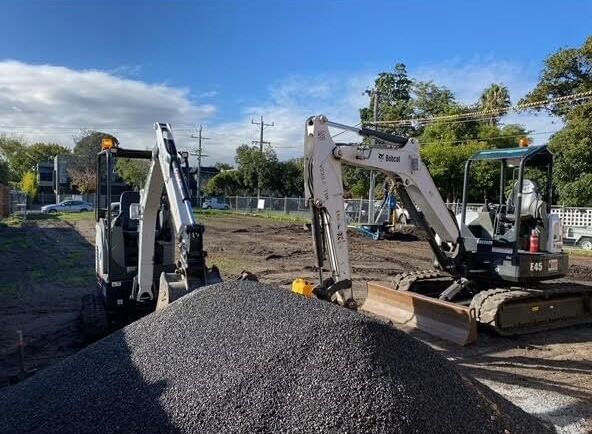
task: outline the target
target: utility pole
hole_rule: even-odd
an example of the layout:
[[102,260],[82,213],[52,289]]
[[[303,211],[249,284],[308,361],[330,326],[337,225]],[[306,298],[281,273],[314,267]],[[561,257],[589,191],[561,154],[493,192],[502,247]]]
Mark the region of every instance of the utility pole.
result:
[[[265,127],[274,127],[274,122],[268,124],[264,123],[263,116],[260,117],[260,122],[255,122],[251,119],[251,124],[260,126],[260,136],[259,141],[252,141],[253,144],[259,143],[259,149],[262,156],[263,153],[263,144],[270,144],[270,142],[262,140],[264,136],[263,132]],[[258,200],[260,197],[261,183],[261,175],[262,174],[258,173],[258,179],[257,196]]]
[[[369,203],[368,216],[368,224],[374,224],[375,222],[374,203],[375,191],[376,173],[371,169],[370,176]],[[375,123],[375,129],[379,129],[376,123],[378,120],[379,93],[375,88],[372,92],[373,100],[373,119]],[[376,138],[372,138],[373,145],[376,145]]]
[[202,157],[207,157],[207,155],[202,153],[202,140],[209,140],[209,138],[202,136],[202,125],[200,124],[197,136],[194,134],[190,137],[198,139],[198,147],[196,151],[191,153],[192,156],[196,156],[198,164],[197,169],[197,207],[200,208],[201,206],[201,165]]

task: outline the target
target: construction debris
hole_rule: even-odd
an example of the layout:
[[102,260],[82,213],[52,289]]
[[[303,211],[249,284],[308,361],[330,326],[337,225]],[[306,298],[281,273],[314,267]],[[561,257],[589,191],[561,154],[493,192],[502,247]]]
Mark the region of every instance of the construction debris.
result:
[[243,281],[222,283],[200,289],[157,313],[153,313],[18,385],[0,391],[0,433],[168,433],[272,432],[463,433],[543,433],[554,431],[486,388],[463,376],[449,363],[425,345],[385,324],[328,303],[303,297],[256,282]]

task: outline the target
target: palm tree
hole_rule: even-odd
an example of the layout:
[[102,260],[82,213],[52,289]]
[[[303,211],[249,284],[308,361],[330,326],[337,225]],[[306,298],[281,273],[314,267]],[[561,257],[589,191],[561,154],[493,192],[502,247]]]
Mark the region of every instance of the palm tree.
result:
[[[496,110],[508,108],[511,104],[508,88],[504,85],[493,83],[486,89],[485,89],[480,98],[480,106],[481,110]],[[495,125],[497,121],[496,113],[491,115],[489,122],[490,122],[490,125]]]

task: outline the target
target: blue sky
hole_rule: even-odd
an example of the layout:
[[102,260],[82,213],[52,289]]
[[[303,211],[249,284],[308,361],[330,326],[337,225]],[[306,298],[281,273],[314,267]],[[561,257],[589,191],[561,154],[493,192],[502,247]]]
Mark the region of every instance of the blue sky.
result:
[[[232,159],[233,147],[256,137],[250,118],[261,114],[277,125],[266,132],[284,159],[299,154],[304,117],[322,111],[337,121],[357,122],[357,110],[365,101],[361,94],[378,72],[390,69],[395,62],[405,62],[412,76],[448,86],[464,101],[471,102],[491,81],[500,81],[509,86],[515,101],[534,85],[546,55],[564,46],[579,46],[592,31],[592,1],[229,1],[160,2],[152,1],[8,1],[4,1],[0,22],[0,86],[11,95],[0,97],[0,132],[20,134],[30,140],[51,139],[69,143],[78,128],[111,128],[135,147],[150,147],[151,124],[158,115],[178,126],[178,141],[189,141],[190,126],[203,121],[212,140],[208,144],[212,159]],[[537,131],[547,131],[558,127],[545,117],[525,115],[507,120],[520,122]]]

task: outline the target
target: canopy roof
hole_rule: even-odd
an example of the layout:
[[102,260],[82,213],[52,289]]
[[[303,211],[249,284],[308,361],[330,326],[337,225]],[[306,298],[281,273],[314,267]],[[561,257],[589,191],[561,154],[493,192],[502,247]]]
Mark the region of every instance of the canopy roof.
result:
[[530,158],[536,155],[540,157],[551,157],[552,155],[545,144],[540,146],[533,146],[514,148],[496,149],[486,150],[478,152],[469,159],[473,161],[484,160],[498,160],[519,159]]

